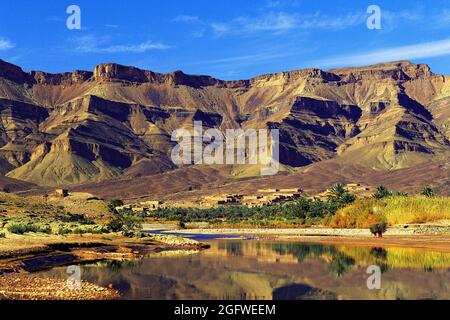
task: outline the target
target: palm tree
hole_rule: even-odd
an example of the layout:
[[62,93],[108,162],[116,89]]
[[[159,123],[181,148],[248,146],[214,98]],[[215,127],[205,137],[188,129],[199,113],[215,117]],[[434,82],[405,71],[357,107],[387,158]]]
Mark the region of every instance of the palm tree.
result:
[[428,185],[424,187],[421,192],[421,195],[423,195],[427,197],[434,197],[435,195],[435,193],[431,186],[428,186]]
[[342,197],[347,191],[342,183],[336,183],[329,189],[329,193],[328,198],[330,201],[337,201],[342,198]]
[[383,185],[379,185],[378,187],[377,185],[376,191],[373,195],[374,198],[379,199],[385,198],[391,196],[392,194],[392,192]]
[[352,193],[348,192],[344,185],[340,183],[336,183],[336,184],[332,186],[329,190],[328,201],[333,204],[337,205],[339,207],[337,208],[342,207],[355,201],[356,200],[356,196]]

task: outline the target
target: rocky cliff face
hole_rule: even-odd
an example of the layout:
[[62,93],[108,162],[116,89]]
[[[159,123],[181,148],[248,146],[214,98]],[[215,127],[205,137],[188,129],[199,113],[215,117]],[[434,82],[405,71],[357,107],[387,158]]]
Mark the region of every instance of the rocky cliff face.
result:
[[[338,158],[345,162],[367,166],[377,170],[389,170],[405,168],[429,161],[447,159],[450,153],[450,91],[449,78],[431,73],[428,66],[402,61],[365,67],[336,69],[327,72],[317,69],[308,69],[264,75],[252,79],[239,81],[223,81],[207,76],[187,75],[180,71],[164,74],[116,64],[100,64],[93,72],[81,71],[59,74],[50,74],[38,71],[24,72],[21,68],[0,60],[0,173],[11,177],[44,185],[66,185],[100,181],[124,174],[139,176],[164,172],[175,168],[169,157],[174,144],[170,139],[172,131],[183,127],[191,130],[194,120],[201,120],[205,127],[221,129],[236,128],[248,129],[276,128],[280,130],[280,161],[286,167],[294,168],[329,159]],[[248,169],[230,172],[247,175],[255,171]]]

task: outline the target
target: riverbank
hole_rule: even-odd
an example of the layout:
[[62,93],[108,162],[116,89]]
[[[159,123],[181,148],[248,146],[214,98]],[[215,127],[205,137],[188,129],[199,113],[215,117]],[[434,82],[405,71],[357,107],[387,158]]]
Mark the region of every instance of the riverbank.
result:
[[175,232],[179,235],[189,237],[196,235],[212,235],[247,236],[253,238],[279,240],[291,240],[313,243],[320,243],[356,245],[378,247],[392,247],[421,248],[446,252],[450,252],[450,226],[446,225],[427,225],[411,225],[392,228],[389,228],[382,238],[376,238],[366,229],[313,228],[238,228],[234,229],[230,228],[198,229],[170,230],[166,232]]
[[128,260],[141,259],[148,255],[171,251],[176,252],[198,251],[208,246],[193,240],[167,235],[150,235],[140,238],[128,238],[118,234],[109,234],[108,237],[96,234],[59,236],[55,235],[36,234],[16,235],[10,234],[0,242],[0,299],[35,299],[90,300],[115,299],[120,296],[119,292],[111,287],[105,288],[83,281],[80,287],[75,289],[70,289],[64,281],[53,279],[40,278],[33,276],[34,272],[50,269],[54,267],[74,265],[105,260]]
[[[311,227],[307,228],[202,228],[182,229],[176,230],[177,233],[189,235],[190,234],[247,234],[270,235],[319,236],[324,236],[373,237],[373,236],[368,228],[338,228],[316,227]],[[450,225],[440,225],[421,224],[417,225],[406,225],[388,228],[384,235],[389,236],[422,235],[431,235],[450,234]],[[151,225],[143,225],[143,230],[152,230]],[[167,229],[172,231],[175,229]]]

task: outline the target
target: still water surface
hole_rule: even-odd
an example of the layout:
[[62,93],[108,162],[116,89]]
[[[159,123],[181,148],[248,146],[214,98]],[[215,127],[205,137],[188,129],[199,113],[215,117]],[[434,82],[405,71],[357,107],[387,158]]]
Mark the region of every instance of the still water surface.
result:
[[[450,299],[450,253],[435,252],[421,249],[401,248],[377,248],[336,245],[311,244],[298,242],[217,239],[209,241],[211,248],[200,252],[165,252],[152,255],[142,260],[132,261],[106,261],[82,266],[82,279],[104,286],[111,284],[122,293],[124,299]],[[366,283],[369,276],[366,272],[369,265],[379,265],[382,271],[380,290],[369,290]],[[62,267],[43,272],[41,275],[67,279],[66,268]]]

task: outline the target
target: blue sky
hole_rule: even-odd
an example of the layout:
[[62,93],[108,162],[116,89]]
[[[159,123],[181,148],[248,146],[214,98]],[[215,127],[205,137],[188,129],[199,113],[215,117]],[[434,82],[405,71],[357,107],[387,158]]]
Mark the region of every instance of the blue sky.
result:
[[[312,67],[327,69],[334,67],[371,64],[376,62],[406,59],[429,64],[435,73],[450,74],[450,1],[353,1],[261,0],[257,1],[227,0],[218,1],[156,0],[139,1],[125,0],[20,1],[2,0],[0,4],[0,58],[19,65],[26,70],[43,70],[49,72],[71,71],[75,69],[92,70],[98,63],[113,62],[135,66],[159,72],[179,70],[195,74],[207,74],[223,79],[243,79],[266,73]],[[367,7],[373,3],[381,8],[381,30],[370,30],[366,27]],[[81,8],[81,30],[70,30],[66,27],[67,7],[74,4]]]

